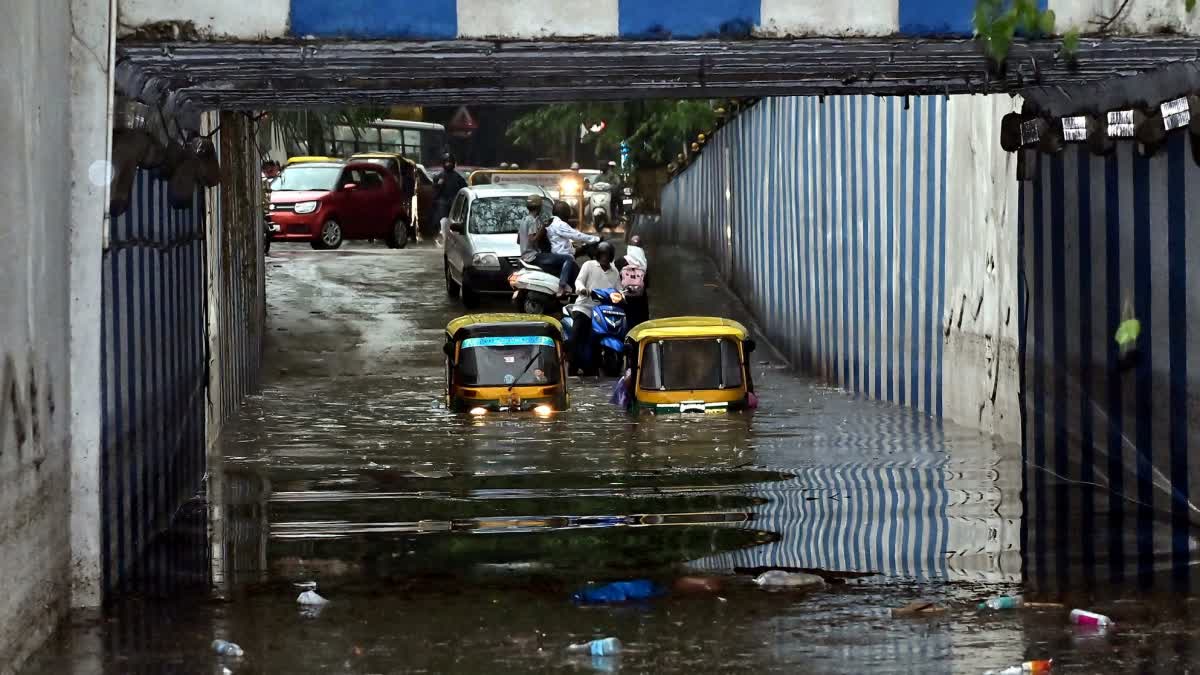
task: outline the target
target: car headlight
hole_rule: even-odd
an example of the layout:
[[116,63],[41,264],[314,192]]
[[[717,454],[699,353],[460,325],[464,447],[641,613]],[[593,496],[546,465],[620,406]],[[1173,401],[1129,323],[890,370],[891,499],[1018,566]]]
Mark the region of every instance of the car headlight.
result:
[[319,202],[315,201],[308,201],[306,202],[301,202],[296,204],[294,208],[295,213],[300,214],[307,214],[315,212],[318,208]]
[[492,253],[476,253],[472,259],[472,265],[477,268],[498,269],[500,268],[498,257]]

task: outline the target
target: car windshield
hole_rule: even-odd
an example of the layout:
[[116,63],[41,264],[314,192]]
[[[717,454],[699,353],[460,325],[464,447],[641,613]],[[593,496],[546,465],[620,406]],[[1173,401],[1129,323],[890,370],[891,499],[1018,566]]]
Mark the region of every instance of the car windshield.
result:
[[309,166],[297,165],[286,168],[279,177],[278,182],[272,187],[272,191],[329,191],[333,190],[342,171],[341,166]]
[[471,204],[469,216],[469,232],[477,234],[516,234],[522,221],[526,218],[528,211],[526,204],[527,196],[508,196],[500,197],[477,198]]
[[467,386],[530,386],[558,384],[560,377],[559,361],[554,339],[543,336],[514,336],[510,337],[472,338],[464,340],[460,347],[457,371],[459,384]]
[[642,389],[671,391],[728,389],[742,386],[743,379],[737,343],[727,339],[697,339],[693,340],[664,340],[648,344],[643,352],[640,381]]

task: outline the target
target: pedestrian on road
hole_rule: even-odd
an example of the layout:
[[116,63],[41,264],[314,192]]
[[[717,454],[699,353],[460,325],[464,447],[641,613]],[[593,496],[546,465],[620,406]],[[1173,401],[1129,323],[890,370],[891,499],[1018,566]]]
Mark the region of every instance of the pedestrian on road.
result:
[[456,170],[456,163],[452,155],[446,153],[443,157],[443,171],[434,182],[436,211],[436,220],[440,223],[441,219],[447,217],[452,203],[459,191],[467,186],[466,180]]
[[[621,274],[622,284],[626,285],[626,278],[638,278],[639,288],[627,289],[626,298],[626,309],[628,328],[631,330],[639,324],[649,320],[649,304],[647,292],[648,286],[648,258],[641,244],[641,239],[639,235],[631,235],[628,240],[628,247],[625,255],[617,261],[616,266]],[[633,273],[636,268],[640,273]]]

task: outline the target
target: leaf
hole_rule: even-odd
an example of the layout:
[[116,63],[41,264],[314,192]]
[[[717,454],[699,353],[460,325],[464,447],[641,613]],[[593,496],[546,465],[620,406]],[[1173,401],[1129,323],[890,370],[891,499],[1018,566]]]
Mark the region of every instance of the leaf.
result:
[[1073,28],[1066,33],[1063,37],[1062,45],[1062,49],[1065,55],[1069,57],[1074,57],[1078,52],[1080,41],[1080,34],[1078,30]]
[[1056,16],[1054,10],[1047,10],[1039,16],[1038,27],[1042,35],[1052,35],[1055,31]]
[[1185,0],[1185,5],[1186,11],[1190,12],[1194,10],[1196,5],[1196,0]]
[[1115,341],[1123,349],[1132,345],[1139,337],[1141,330],[1140,322],[1136,319],[1129,319],[1122,322],[1119,326],[1115,334]]

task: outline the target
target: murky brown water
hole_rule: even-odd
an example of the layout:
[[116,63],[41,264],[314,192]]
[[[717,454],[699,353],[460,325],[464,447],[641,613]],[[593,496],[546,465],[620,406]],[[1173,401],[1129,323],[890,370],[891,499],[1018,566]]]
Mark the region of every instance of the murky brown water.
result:
[[[441,409],[440,329],[458,311],[441,292],[439,252],[429,248],[396,252],[364,247],[332,254],[278,246],[271,272],[272,323],[267,386],[228,430],[222,457],[214,458],[208,490],[212,586],[128,595],[99,623],[80,621],[30,672],[253,673],[532,672],[975,672],[1053,656],[1064,672],[1185,672],[1196,665],[1193,599],[1161,585],[1147,591],[1071,582],[1052,593],[1026,585],[1029,597],[1107,611],[1120,625],[1104,634],[1070,627],[1065,608],[979,614],[974,605],[986,597],[1020,591],[1023,577],[1020,450],[898,408],[850,397],[789,374],[768,360],[755,373],[764,406],[747,416],[632,418],[608,405],[608,382],[576,382],[573,409],[551,419],[465,418]],[[681,282],[654,290],[657,312],[745,316],[703,267],[673,252],[660,250],[652,262]],[[626,606],[582,607],[570,602],[571,593],[591,581],[650,578],[668,587],[684,575],[715,575],[721,587],[716,592],[680,593]],[[752,574],[766,567],[818,571],[832,583],[810,592],[772,592],[753,586]],[[616,658],[573,657],[565,645],[603,636],[618,636],[628,649]],[[331,603],[315,613],[297,606],[295,582],[314,580]],[[886,610],[917,600],[932,601],[947,611],[929,617],[892,617]],[[208,645],[217,636],[238,642],[248,653],[242,660],[218,660]]]

